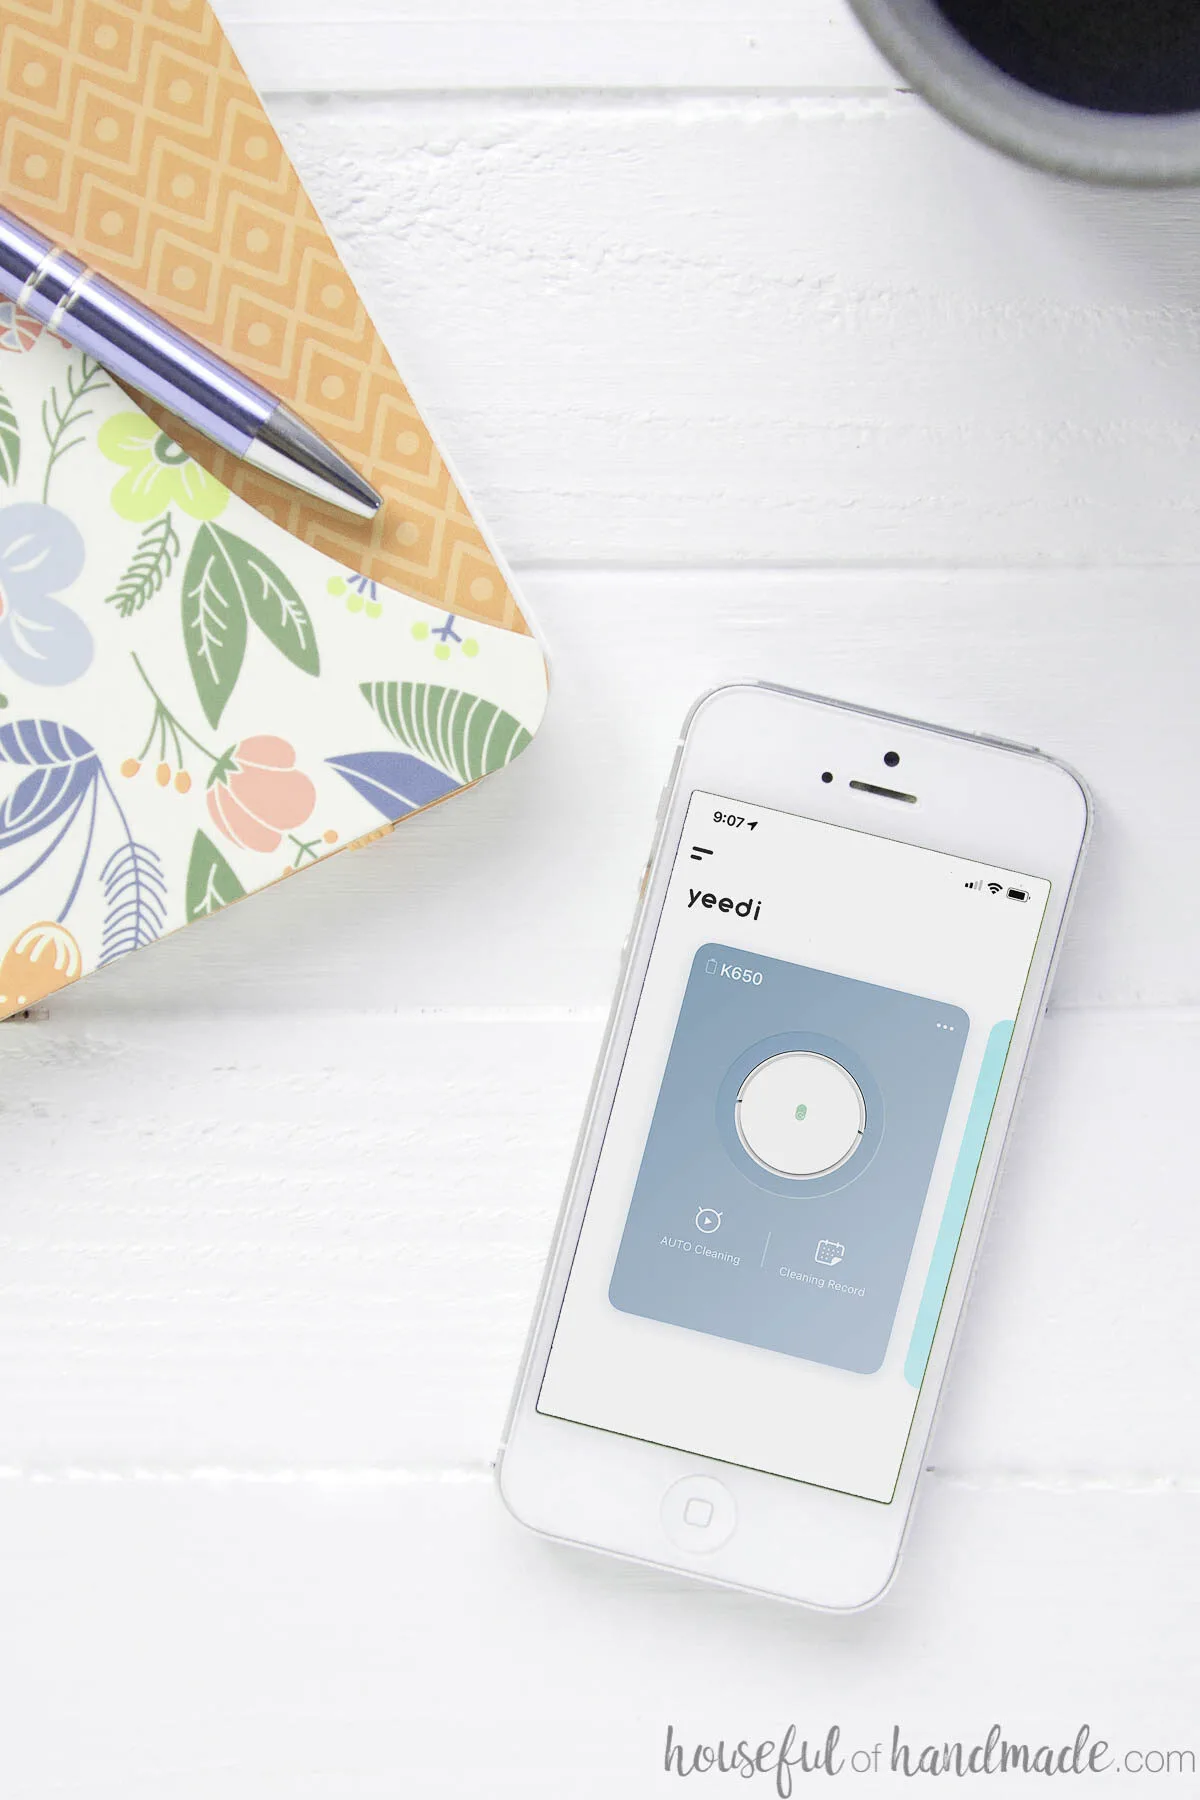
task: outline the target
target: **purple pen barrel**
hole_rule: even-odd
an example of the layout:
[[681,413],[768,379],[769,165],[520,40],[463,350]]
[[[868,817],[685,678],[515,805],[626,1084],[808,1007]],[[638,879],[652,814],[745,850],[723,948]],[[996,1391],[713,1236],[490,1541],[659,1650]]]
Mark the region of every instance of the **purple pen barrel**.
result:
[[75,258],[0,208],[0,289],[46,328],[57,331],[120,378],[162,404],[239,457],[245,456],[254,438],[276,410],[277,402],[266,390],[242,376],[187,335],[171,327]]
[[171,326],[10,213],[0,207],[0,289],[36,319],[138,391],[150,397],[235,455],[295,488],[361,518],[374,518],[382,499],[361,474],[287,406],[183,332]]

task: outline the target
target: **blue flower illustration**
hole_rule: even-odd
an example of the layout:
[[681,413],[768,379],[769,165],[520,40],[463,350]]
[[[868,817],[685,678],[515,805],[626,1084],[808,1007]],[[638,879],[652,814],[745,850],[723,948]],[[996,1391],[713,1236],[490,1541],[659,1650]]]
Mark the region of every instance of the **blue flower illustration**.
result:
[[72,584],[83,570],[85,552],[82,536],[69,517],[48,505],[20,502],[0,510],[0,655],[20,677],[41,685],[61,685],[75,680],[89,667],[93,654],[93,639],[85,622],[57,596],[59,590]]

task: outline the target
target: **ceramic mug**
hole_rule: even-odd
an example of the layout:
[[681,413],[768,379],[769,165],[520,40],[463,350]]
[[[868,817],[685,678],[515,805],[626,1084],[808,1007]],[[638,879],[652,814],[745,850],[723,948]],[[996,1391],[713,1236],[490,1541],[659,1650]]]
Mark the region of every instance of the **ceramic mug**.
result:
[[899,0],[849,0],[859,20],[908,85],[956,123],[984,141],[1034,166],[1091,181],[1141,185],[1175,185],[1200,182],[1200,7],[1190,0]]

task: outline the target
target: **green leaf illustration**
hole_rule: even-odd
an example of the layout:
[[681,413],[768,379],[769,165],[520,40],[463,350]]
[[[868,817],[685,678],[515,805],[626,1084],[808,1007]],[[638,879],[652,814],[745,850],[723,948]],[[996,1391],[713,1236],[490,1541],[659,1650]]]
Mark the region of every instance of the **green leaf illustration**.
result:
[[15,484],[19,470],[20,456],[20,432],[16,414],[6,394],[0,389],[0,479],[10,487]]
[[183,608],[185,640],[197,691],[211,724],[216,725],[237,681],[245,651],[250,619],[295,667],[315,676],[319,673],[319,655],[310,615],[287,576],[257,547],[213,523],[205,523],[198,532],[184,576]]
[[224,535],[208,522],[199,529],[183,576],[182,613],[185,646],[197,693],[209,723],[215,727],[236,684],[244,657],[247,638],[247,603],[238,566],[229,557]]
[[52,387],[41,408],[42,425],[49,452],[42,492],[43,504],[48,501],[51,476],[57,464],[71,451],[86,440],[81,428],[84,420],[92,417],[92,408],[83,406],[83,400],[109,385],[101,365],[84,353],[77,368],[68,366],[66,377],[66,399],[62,398],[57,387]]
[[203,831],[197,831],[188,867],[185,894],[186,915],[189,922],[208,916],[234,901],[244,897],[245,890],[227,861]]
[[466,784],[512,761],[531,742],[531,734],[510,714],[482,698],[450,688],[422,683],[361,683],[361,691],[389,731],[406,746]]
[[220,545],[232,576],[236,580],[250,618],[276,648],[297,668],[314,676],[319,673],[319,657],[314,628],[308,610],[290,581],[262,550],[219,526],[211,525],[209,530]]
[[136,552],[116,588],[106,598],[106,603],[116,605],[122,617],[129,617],[139,611],[161,588],[170,573],[181,546],[169,512],[143,529]]

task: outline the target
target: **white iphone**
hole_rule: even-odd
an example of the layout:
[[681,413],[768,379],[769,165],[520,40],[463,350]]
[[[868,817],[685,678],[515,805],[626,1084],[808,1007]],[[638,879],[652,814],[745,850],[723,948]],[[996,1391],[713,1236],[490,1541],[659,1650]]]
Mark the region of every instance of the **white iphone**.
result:
[[557,1538],[824,1608],[855,1609],[878,1598],[895,1572],[920,1468],[1034,1030],[1043,1010],[1090,823],[1087,792],[1069,769],[1027,747],[941,729],[773,687],[746,683],[712,692],[690,714],[663,800],[654,848],[500,1460],[500,1491],[519,1520]]

